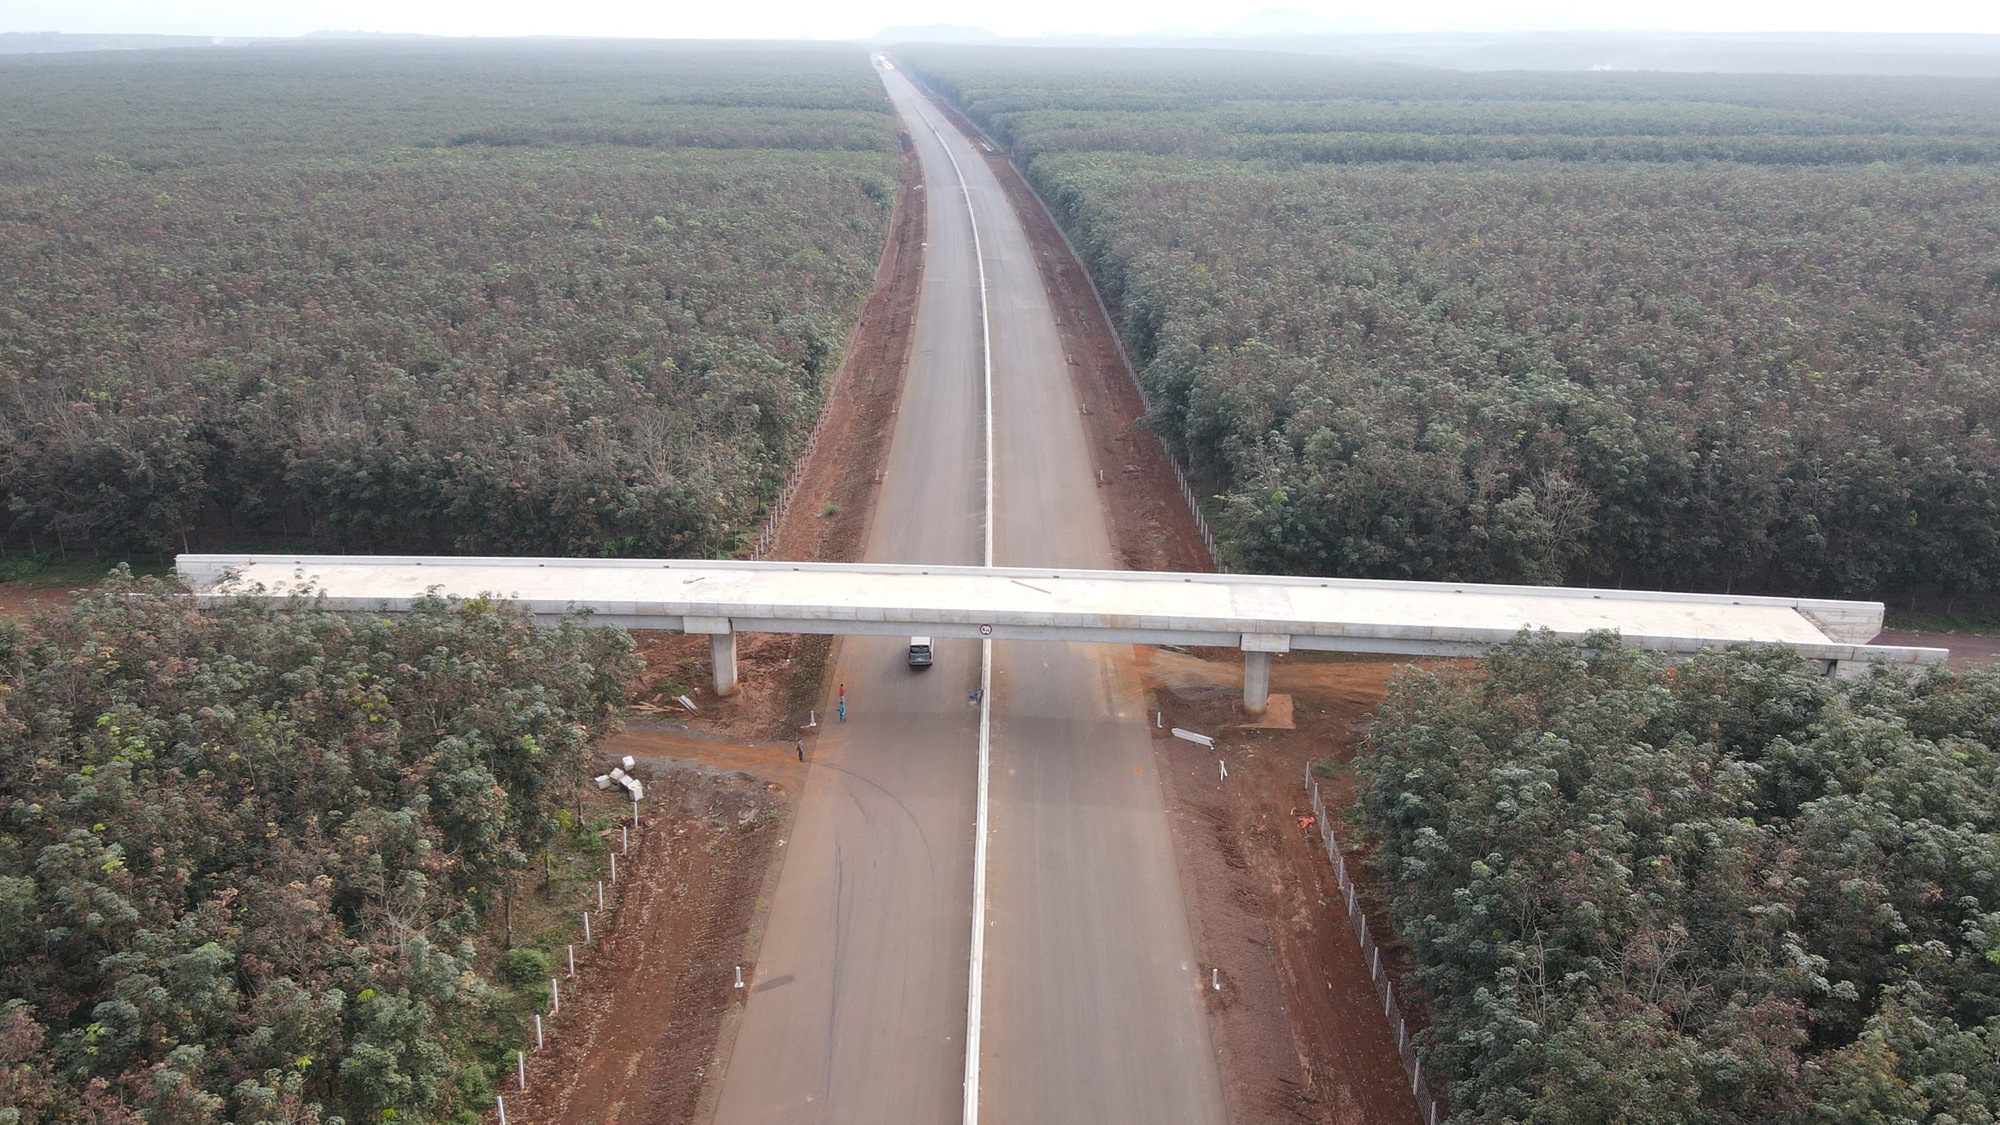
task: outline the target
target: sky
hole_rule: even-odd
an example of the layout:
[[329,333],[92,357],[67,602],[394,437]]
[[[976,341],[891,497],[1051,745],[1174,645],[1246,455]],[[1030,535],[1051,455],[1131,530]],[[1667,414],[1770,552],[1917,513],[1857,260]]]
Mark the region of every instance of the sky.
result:
[[1399,30],[1578,30],[1938,32],[2000,33],[2000,2],[1988,0],[1633,0],[1407,0],[1393,5],[1280,0],[933,0],[529,0],[0,0],[0,31],[185,34],[227,36],[289,36],[324,30],[490,36],[551,35],[688,38],[864,38],[887,26],[945,23],[982,27],[1009,37],[1064,33],[1132,34],[1166,30],[1218,31],[1264,8],[1290,8],[1330,22],[1353,18]]

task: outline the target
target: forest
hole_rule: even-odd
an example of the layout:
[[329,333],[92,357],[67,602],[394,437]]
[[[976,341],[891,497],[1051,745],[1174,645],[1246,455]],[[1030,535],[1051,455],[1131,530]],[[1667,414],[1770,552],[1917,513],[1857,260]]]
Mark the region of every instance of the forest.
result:
[[1983,601],[2000,588],[2000,84],[1989,80],[1736,75],[1467,73],[1227,52],[1078,52],[926,47],[901,52],[910,69],[1006,147],[1077,247],[1104,294],[1148,395],[1151,425],[1190,468],[1234,566],[1290,573]]
[[1432,1071],[1445,1077],[1454,1121],[1991,1125],[2000,1101],[2000,672],[1834,679],[1783,650],[1731,651],[1671,665],[1625,648],[1609,633],[1580,645],[1526,634],[1473,666],[1408,673],[1379,712],[1359,760],[1359,825],[1379,843],[1374,861],[1433,1023],[1421,1037]]
[[[421,42],[0,58],[0,531],[0,550],[144,553],[229,544],[576,555],[729,553],[755,527],[811,428],[880,254],[900,170],[896,123],[863,51],[847,49]],[[640,668],[629,636],[572,621],[549,629],[488,601],[431,601],[399,620],[333,613],[311,600],[205,609],[129,572],[30,622],[0,618],[0,1124],[475,1122],[548,986],[550,931],[513,937],[516,903],[569,914],[570,869],[602,870],[586,760]]]
[[[199,608],[163,582],[117,578],[30,624],[0,617],[0,1121],[33,1125],[475,1121],[520,1030],[508,969],[476,926],[555,848],[589,842],[582,802],[591,743],[605,730],[638,665],[627,634],[571,622],[544,628],[495,603],[430,601],[401,619],[332,613],[309,600]],[[546,973],[526,972],[529,993],[546,999]]]
[[421,43],[7,57],[0,67],[0,395],[0,546],[143,553],[242,543],[455,553],[712,555],[730,553],[756,525],[811,427],[882,248],[898,175],[897,125],[864,53],[851,48]]

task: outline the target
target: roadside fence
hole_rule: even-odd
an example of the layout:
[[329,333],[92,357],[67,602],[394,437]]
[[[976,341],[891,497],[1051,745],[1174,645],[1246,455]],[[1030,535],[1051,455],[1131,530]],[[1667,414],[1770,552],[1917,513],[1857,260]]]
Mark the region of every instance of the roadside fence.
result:
[[1308,766],[1306,783],[1315,817],[1349,914],[1400,1056],[1421,1118],[1428,1125],[1436,1125],[1441,1119],[1437,1103],[1429,1090],[1422,1063],[1411,1040],[1407,1022],[1397,1001],[1393,984],[1384,966],[1380,948],[1374,941],[1367,918],[1358,900],[1356,888],[1349,875],[1343,854],[1329,825],[1326,808],[1319,788]]
[[1195,494],[1188,482],[1177,460],[1168,452],[1167,459],[1174,472],[1179,487],[1217,573],[1228,573],[1228,569],[1221,561],[1215,539],[1200,507]]
[[[594,903],[596,910],[586,909],[580,914],[584,941],[567,945],[565,963],[548,982],[549,1008],[546,1015],[533,1015],[529,1041],[516,1051],[513,1081],[506,1085],[517,1095],[528,1091],[526,1055],[541,1051],[557,1037],[555,1024],[562,1010],[564,995],[574,989],[582,973],[593,967],[588,955],[602,934],[593,932],[593,915],[597,915],[596,931],[602,931],[607,914],[614,913],[622,898],[619,892],[619,859],[626,856],[628,877],[630,873],[631,851],[639,834],[639,803],[635,797],[629,822],[618,824],[607,854],[607,877],[596,881]],[[484,1120],[497,1120],[498,1125],[511,1125],[505,1094],[496,1091],[495,1113]],[[579,966],[577,944],[585,946],[585,959]],[[521,1123],[517,1115],[512,1121]]]
[[797,453],[780,494],[770,508],[762,529],[754,544],[750,556],[752,560],[762,560],[775,541],[781,523],[803,478],[833,403],[831,390],[802,449]]

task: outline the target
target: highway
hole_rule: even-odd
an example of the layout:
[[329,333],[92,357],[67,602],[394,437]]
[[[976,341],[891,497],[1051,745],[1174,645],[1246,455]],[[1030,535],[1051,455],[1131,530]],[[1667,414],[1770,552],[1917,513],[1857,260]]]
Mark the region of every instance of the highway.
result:
[[[898,640],[848,637],[838,643],[828,686],[845,687],[849,719],[824,726],[790,838],[717,1107],[717,1122],[936,1123],[961,1120],[964,1111],[980,710],[966,699],[980,681],[981,643],[941,640],[932,670],[911,672]],[[1129,646],[994,643],[991,684],[991,799],[977,1105],[979,1120],[1002,1124],[1133,1121],[1221,1122],[1221,1088]],[[869,561],[978,565],[986,552],[987,350],[991,363],[992,563],[1107,568],[1115,564],[1064,355],[1027,239],[1002,190],[968,142],[895,71],[883,80],[915,141],[924,171],[929,240],[912,359],[864,556]]]

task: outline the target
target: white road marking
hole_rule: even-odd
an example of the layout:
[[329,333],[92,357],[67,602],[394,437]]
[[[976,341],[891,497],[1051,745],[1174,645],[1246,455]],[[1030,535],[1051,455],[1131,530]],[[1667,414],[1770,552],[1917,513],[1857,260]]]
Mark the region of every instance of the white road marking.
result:
[[[973,890],[973,908],[968,974],[967,1036],[962,1125],[978,1125],[980,1046],[986,904],[987,842],[990,771],[992,641],[985,638],[982,642]],[[991,346],[988,292],[977,220],[966,179],[943,133],[926,112],[925,121],[944,150],[958,180],[967,211],[979,282],[982,343],[982,383],[984,418],[984,566],[994,566],[994,461]]]

